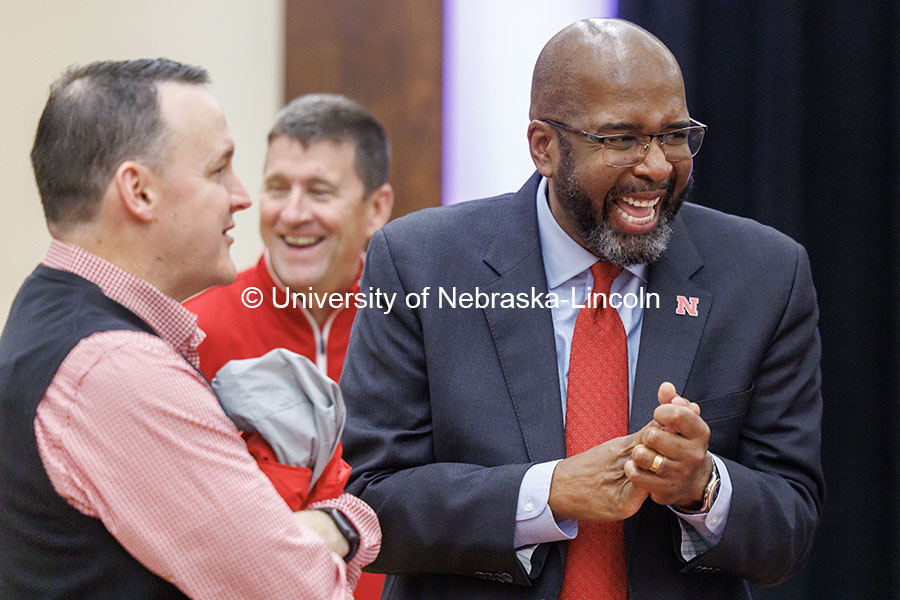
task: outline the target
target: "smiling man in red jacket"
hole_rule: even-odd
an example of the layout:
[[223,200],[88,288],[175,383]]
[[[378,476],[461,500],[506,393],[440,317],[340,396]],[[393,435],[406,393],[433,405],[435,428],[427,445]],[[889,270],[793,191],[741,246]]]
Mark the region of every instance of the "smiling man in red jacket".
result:
[[[258,357],[275,348],[286,348],[310,358],[329,378],[339,379],[354,317],[362,262],[369,239],[388,220],[393,204],[393,189],[387,181],[390,151],[383,126],[359,104],[341,95],[313,94],[297,98],[281,111],[269,135],[263,187],[260,199],[260,230],[266,248],[257,265],[239,273],[234,284],[210,289],[185,304],[199,316],[199,325],[208,335],[199,348],[201,369],[210,379],[230,360]],[[338,448],[327,473],[316,487],[342,488],[348,471]],[[355,593],[357,600],[378,599],[384,576],[364,574]],[[248,438],[248,445],[262,466],[271,453],[254,438]],[[292,482],[277,481],[280,492]]]

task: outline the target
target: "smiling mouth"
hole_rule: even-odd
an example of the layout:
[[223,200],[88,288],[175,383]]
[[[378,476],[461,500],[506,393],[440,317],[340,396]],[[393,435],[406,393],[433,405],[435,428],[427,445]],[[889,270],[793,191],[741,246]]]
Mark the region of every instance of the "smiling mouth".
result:
[[638,225],[645,225],[652,222],[655,218],[657,213],[656,207],[661,199],[661,195],[651,199],[640,199],[627,196],[620,196],[613,204],[614,208],[622,219],[631,224]]
[[320,242],[324,238],[316,236],[282,236],[283,241],[290,247],[305,248],[313,246]]

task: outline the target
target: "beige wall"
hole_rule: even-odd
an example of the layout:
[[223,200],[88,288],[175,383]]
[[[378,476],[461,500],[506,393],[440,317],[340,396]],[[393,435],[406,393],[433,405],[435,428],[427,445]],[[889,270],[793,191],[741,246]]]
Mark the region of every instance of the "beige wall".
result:
[[284,63],[284,0],[47,0],[0,0],[0,180],[3,196],[0,202],[0,327],[4,323],[17,288],[43,256],[49,241],[29,160],[33,136],[51,82],[69,65],[103,59],[122,59],[163,56],[208,68],[213,81],[212,89],[221,102],[236,142],[235,168],[254,199],[254,207],[237,215],[232,255],[239,268],[251,265],[263,248],[258,236],[256,199],[260,188],[265,148],[265,135],[282,103]]

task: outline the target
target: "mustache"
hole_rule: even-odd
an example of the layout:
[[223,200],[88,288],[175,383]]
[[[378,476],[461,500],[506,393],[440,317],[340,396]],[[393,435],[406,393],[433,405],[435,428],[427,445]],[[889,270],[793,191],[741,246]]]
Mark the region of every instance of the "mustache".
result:
[[622,184],[614,187],[607,192],[607,197],[611,198],[636,193],[659,191],[671,192],[674,185],[674,178],[671,178],[658,184],[652,185]]

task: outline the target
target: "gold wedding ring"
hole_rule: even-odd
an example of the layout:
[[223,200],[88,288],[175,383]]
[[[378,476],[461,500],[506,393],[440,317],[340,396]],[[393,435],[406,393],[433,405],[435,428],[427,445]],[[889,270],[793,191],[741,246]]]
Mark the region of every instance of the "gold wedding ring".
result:
[[650,471],[654,473],[658,472],[663,461],[663,456],[660,454],[656,454],[650,467]]

